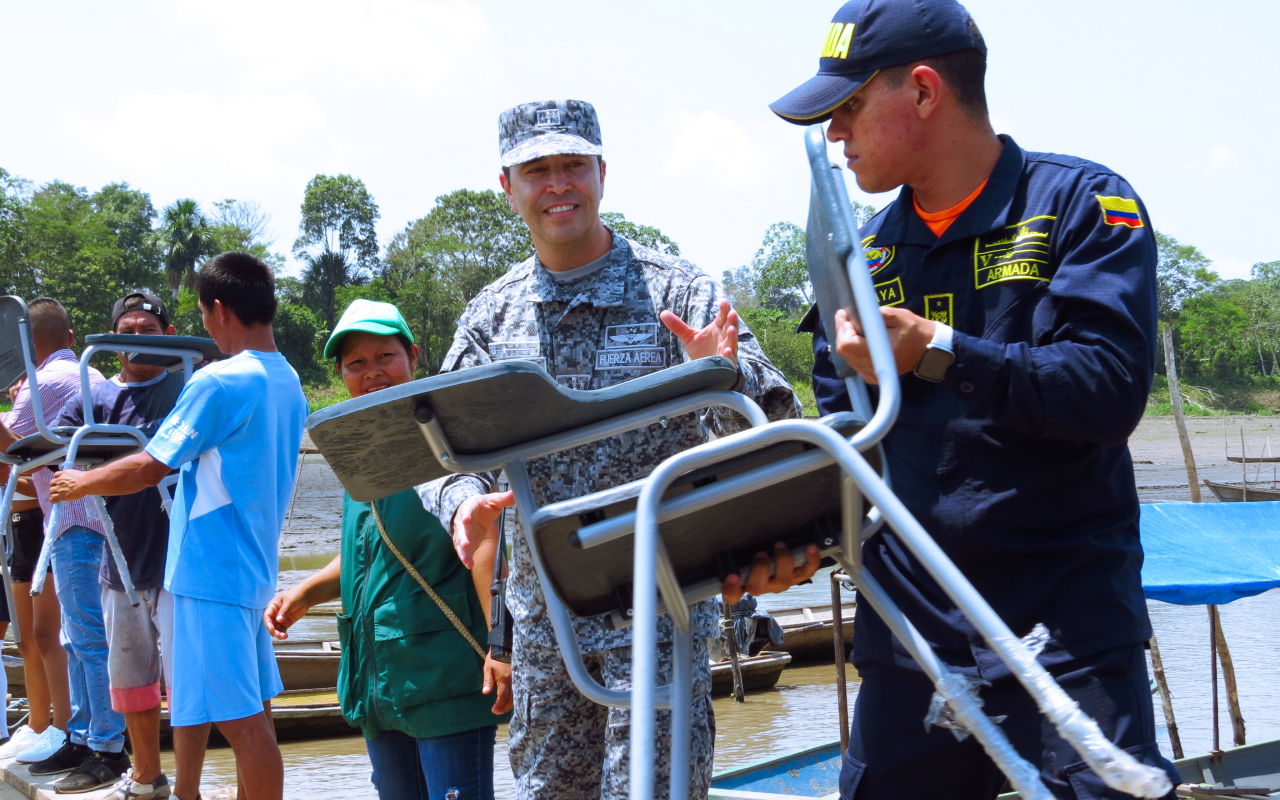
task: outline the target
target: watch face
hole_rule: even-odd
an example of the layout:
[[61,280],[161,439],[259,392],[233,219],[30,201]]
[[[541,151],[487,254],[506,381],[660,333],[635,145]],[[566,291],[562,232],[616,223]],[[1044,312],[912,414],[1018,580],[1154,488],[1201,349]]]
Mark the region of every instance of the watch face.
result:
[[945,378],[948,368],[954,363],[955,357],[953,353],[937,347],[929,346],[924,352],[916,366],[914,371],[917,376],[931,382],[940,382]]

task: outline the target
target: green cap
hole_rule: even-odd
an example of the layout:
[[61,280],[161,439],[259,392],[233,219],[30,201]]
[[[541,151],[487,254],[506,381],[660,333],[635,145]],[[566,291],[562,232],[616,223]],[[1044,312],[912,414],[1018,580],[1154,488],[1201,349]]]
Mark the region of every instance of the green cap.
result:
[[336,359],[339,353],[341,339],[350,332],[359,331],[379,335],[403,335],[413,344],[414,338],[406,322],[396,306],[390,303],[358,299],[350,304],[340,319],[325,346],[323,355],[325,359]]

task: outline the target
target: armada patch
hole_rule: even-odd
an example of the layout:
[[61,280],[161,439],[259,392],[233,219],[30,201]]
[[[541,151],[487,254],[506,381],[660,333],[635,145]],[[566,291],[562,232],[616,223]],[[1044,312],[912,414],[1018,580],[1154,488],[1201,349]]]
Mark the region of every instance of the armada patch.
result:
[[953,294],[948,293],[944,294],[924,295],[925,315],[926,319],[949,326],[954,327],[953,317],[954,311],[954,303]]
[[1055,216],[1043,215],[1030,218],[1006,227],[997,232],[976,238],[974,256],[975,288],[980,289],[993,284],[1011,280],[1025,280],[1046,281],[1050,280],[1049,267],[1049,245]]
[[1144,226],[1136,199],[1096,195],[1102,209],[1104,222],[1108,225],[1115,226],[1125,226],[1131,228],[1140,228]]
[[878,301],[881,306],[896,306],[902,304],[905,298],[903,291],[903,287],[901,278],[894,278],[893,280],[875,285]]
[[596,351],[596,370],[623,369],[658,369],[666,367],[666,352],[664,347],[650,348],[603,349]]
[[890,264],[895,254],[895,247],[891,245],[886,247],[873,247],[864,249],[864,257],[871,274],[874,275]]
[[610,349],[627,348],[641,346],[658,346],[658,323],[642,323],[638,324],[606,326],[604,349]]

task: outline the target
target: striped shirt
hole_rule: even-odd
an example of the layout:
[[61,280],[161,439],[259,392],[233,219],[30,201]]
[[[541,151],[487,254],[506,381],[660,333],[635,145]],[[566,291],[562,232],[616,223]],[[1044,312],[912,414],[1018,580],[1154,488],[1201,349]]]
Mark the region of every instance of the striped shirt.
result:
[[[70,349],[62,349],[50,355],[37,367],[36,375],[39,386],[41,411],[46,425],[53,426],[66,403],[80,392],[79,361]],[[103,534],[104,530],[92,502],[88,497],[60,505],[59,530],[52,532],[57,535],[73,527],[84,527]],[[30,396],[30,381],[24,381],[15,399],[7,424],[14,435],[20,438],[39,433]],[[49,469],[39,469],[32,475],[41,508],[47,521],[51,518],[50,485],[53,474]],[[90,366],[89,374],[91,385],[105,380],[100,372]]]

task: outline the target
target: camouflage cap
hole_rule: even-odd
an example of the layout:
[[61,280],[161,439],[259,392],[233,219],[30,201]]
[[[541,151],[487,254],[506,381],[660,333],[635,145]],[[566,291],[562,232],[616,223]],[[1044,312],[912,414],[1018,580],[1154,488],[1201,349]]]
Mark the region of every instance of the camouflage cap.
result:
[[503,111],[499,119],[499,137],[501,166],[505,168],[546,156],[562,154],[602,155],[600,128],[594,107],[588,102],[567,99],[525,103]]

